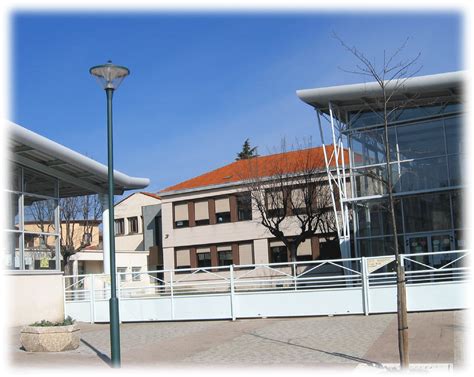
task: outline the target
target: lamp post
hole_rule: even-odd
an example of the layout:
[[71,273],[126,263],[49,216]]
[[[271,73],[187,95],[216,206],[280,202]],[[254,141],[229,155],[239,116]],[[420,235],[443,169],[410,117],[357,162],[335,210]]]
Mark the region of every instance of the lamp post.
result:
[[116,277],[115,254],[114,221],[114,187],[113,164],[113,139],[112,116],[112,101],[113,93],[118,87],[125,77],[130,73],[128,69],[124,67],[113,65],[110,59],[105,65],[101,65],[90,68],[89,72],[98,79],[99,82],[106,92],[107,102],[107,133],[108,155],[108,196],[109,218],[110,265],[111,295],[109,303],[110,327],[111,359],[112,367],[117,368],[121,366],[120,344],[119,311],[118,300],[116,294]]

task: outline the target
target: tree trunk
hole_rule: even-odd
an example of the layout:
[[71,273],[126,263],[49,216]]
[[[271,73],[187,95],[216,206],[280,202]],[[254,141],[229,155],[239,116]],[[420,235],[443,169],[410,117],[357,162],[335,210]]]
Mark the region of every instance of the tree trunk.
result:
[[385,92],[385,87],[384,90],[384,140],[387,174],[388,182],[387,186],[390,224],[393,236],[393,243],[396,267],[397,289],[397,308],[398,330],[398,340],[400,363],[401,369],[409,369],[408,335],[407,308],[406,297],[405,272],[399,256],[398,234],[396,222],[395,209],[393,194],[393,181],[390,160],[390,146],[388,136],[387,102]]
[[64,275],[68,276],[72,275],[72,265],[70,262],[70,256],[63,255],[64,263]]
[[290,261],[292,262],[291,266],[292,276],[295,277],[296,277],[297,272],[296,269],[296,265],[293,263],[297,261],[296,257],[297,253],[297,248],[296,244],[292,242],[291,244],[290,242]]

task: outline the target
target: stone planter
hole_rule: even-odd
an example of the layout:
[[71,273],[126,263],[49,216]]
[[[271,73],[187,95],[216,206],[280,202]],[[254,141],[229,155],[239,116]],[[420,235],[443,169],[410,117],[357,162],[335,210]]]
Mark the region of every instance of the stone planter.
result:
[[77,349],[79,347],[80,337],[80,328],[75,324],[71,325],[63,326],[26,326],[21,330],[20,341],[25,350],[29,352],[57,352]]

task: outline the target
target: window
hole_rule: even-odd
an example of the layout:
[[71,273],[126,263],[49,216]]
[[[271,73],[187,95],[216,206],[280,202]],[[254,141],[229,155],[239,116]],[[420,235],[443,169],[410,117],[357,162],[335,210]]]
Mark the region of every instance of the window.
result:
[[210,223],[209,220],[209,208],[208,201],[206,200],[204,201],[199,201],[194,203],[195,211],[195,223],[197,226],[202,225],[207,225]]
[[82,239],[82,243],[85,245],[90,245],[92,242],[92,233],[88,232],[86,232],[85,234],[84,232]]
[[463,135],[462,125],[459,116],[454,118],[449,118],[445,119],[446,145],[447,143],[447,153],[450,154],[465,153],[465,148],[464,144],[466,139]]
[[461,169],[461,161],[465,158],[464,155],[450,155],[452,156],[448,156],[448,164],[449,178],[449,182],[451,186],[457,186],[462,184]]
[[211,265],[211,257],[210,248],[206,247],[208,248],[198,248],[196,249],[197,261],[197,266],[201,268],[202,267],[210,267]]
[[454,228],[462,228],[464,223],[463,218],[464,213],[463,208],[464,210],[462,203],[462,196],[461,192],[457,191],[451,194],[452,206],[453,222]]
[[24,230],[36,232],[55,233],[55,214],[58,203],[58,201],[53,199],[40,199],[35,197],[24,195]]
[[[357,206],[356,208],[358,220],[358,236],[362,237],[371,236],[388,235],[392,233],[389,219],[388,207],[387,200],[371,200]],[[403,232],[401,203],[400,199],[395,198],[395,213],[398,233]]]
[[20,228],[19,211],[20,205],[19,200],[20,196],[17,194],[12,193],[8,193],[9,198],[7,199],[8,201],[7,212],[7,219],[6,223],[7,229],[15,230],[19,230]]
[[253,251],[253,244],[251,243],[246,243],[244,244],[239,244],[238,249],[239,247],[239,264],[241,265],[245,265],[254,264]]
[[[59,269],[59,230],[56,225],[58,221],[58,179],[40,173],[32,169],[28,169],[13,163],[9,168],[11,175],[6,187],[19,193],[8,192],[7,197],[8,203],[4,210],[6,217],[5,227],[9,231],[5,232],[5,242],[0,247],[4,254],[3,263],[6,268],[17,270],[46,270]],[[46,196],[41,198],[36,195]],[[30,191],[31,195],[25,193]],[[41,235],[35,234],[41,232]]]
[[37,244],[39,245],[39,240],[37,235],[25,233],[24,236],[25,248],[34,248],[36,243]]
[[238,221],[241,221],[252,220],[252,210],[251,195],[248,191],[247,193],[240,194],[236,196],[237,201],[237,205]]
[[227,246],[219,246],[217,247],[218,259],[218,265],[221,266],[233,265],[233,260],[232,249],[230,245],[225,245]]
[[282,217],[284,214],[284,201],[283,192],[281,191],[267,191],[266,194],[266,203],[268,211],[268,215],[271,217]]
[[[30,270],[37,270],[56,269],[56,261],[52,254],[56,248],[58,237],[51,235],[32,235],[31,238],[25,232],[24,257],[25,269]],[[27,242],[29,237],[32,242]]]
[[438,230],[446,230],[451,228],[451,219],[449,194],[444,193],[440,194],[428,194],[409,197],[403,199],[403,206],[405,226],[405,232],[416,232]]
[[409,162],[404,162],[400,164],[401,170],[401,191],[411,191],[428,189],[446,187],[448,186],[448,173],[446,159],[443,155],[443,157],[413,160]]
[[174,215],[175,227],[177,228],[188,227],[189,225],[189,220],[188,207],[187,203],[181,203],[179,204],[175,204],[174,207]]
[[306,240],[299,244],[298,248],[297,249],[297,253],[296,257],[297,261],[311,261],[312,259],[312,254],[311,239],[306,239]]
[[270,259],[271,263],[279,263],[288,262],[288,252],[286,247],[283,242],[279,241],[272,241],[274,242],[270,242]]
[[127,273],[127,267],[119,267],[118,266],[117,271],[120,277],[120,282],[126,282],[127,278],[126,271]]
[[[299,215],[307,213],[307,208],[305,194],[304,190],[301,188],[291,189],[291,205],[292,211],[294,215]],[[308,192],[305,193],[308,194]]]
[[116,219],[115,222],[115,235],[123,235],[124,233],[124,219]]
[[230,210],[230,205],[229,198],[222,198],[220,199],[216,199],[215,201],[216,223],[226,223],[231,221]]
[[176,252],[176,269],[190,268],[191,267],[190,258],[190,250],[188,249],[177,249]]
[[141,267],[132,267],[132,281],[139,281],[141,280],[141,276],[140,271],[141,273]]
[[[364,196],[379,195],[386,193],[386,188],[383,182],[387,180],[387,173],[385,165],[374,166],[374,167],[354,169],[355,181],[355,186],[356,196],[360,197]],[[397,179],[398,172],[391,170],[394,174],[393,177],[394,183]],[[396,165],[392,165],[393,169],[396,169]],[[398,191],[395,186],[394,191]]]
[[445,155],[445,146],[443,122],[439,120],[416,124],[412,124],[402,127],[398,127],[397,132],[399,148],[400,160]]
[[133,234],[138,233],[138,217],[132,217],[128,218],[129,231],[128,232],[129,234]]
[[4,232],[4,244],[6,249],[4,252],[4,265],[6,269],[12,270],[16,270],[21,269],[20,239],[20,233]]
[[[356,166],[380,164],[386,162],[384,142],[384,128],[360,132],[355,132],[351,134],[352,157],[353,165]],[[396,152],[396,143],[395,128],[389,128],[388,134],[389,138],[390,154],[390,158],[392,161],[397,159]]]

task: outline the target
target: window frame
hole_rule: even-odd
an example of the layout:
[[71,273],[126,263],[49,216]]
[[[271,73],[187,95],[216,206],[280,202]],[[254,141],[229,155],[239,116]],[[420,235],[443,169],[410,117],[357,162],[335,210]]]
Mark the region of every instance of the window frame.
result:
[[[124,218],[118,218],[114,220],[114,235],[117,236],[121,236],[125,234],[125,223]],[[119,232],[118,228],[121,228],[121,231]]]
[[[132,266],[132,281],[134,282],[141,281],[141,277],[142,267],[138,266]],[[136,270],[137,268],[138,270],[138,271]]]
[[[45,270],[61,272],[60,247],[60,225],[59,188],[60,182],[58,178],[44,173],[17,163],[9,163],[7,169],[13,173],[15,183],[11,182],[2,192],[10,196],[7,200],[7,213],[13,216],[14,227],[9,225],[9,217],[3,230],[7,240],[7,247],[5,258],[9,263],[4,264],[3,268],[10,273],[23,273],[26,271],[33,271],[36,273],[40,273]],[[53,201],[51,225],[46,231],[25,229],[25,196],[34,199]],[[48,195],[35,193],[28,189],[25,184],[25,171],[32,176],[37,175],[47,180],[50,184]],[[48,245],[42,250],[33,251],[35,254],[29,255],[30,250],[25,245],[25,234],[40,236],[52,239],[52,243]],[[26,264],[27,259],[32,261],[32,263]],[[13,196],[15,201],[10,201]],[[14,202],[17,207],[15,212]],[[47,266],[42,265],[47,261]],[[9,250],[11,246],[13,249]]]
[[[141,233],[139,231],[139,227],[138,216],[127,217],[128,223],[128,234],[130,235],[137,234]],[[132,228],[135,228],[136,226],[136,231]]]
[[[249,221],[253,220],[253,216],[252,199],[251,194],[250,192],[246,192],[244,193],[240,193],[236,195],[235,194],[236,199],[237,215],[237,221]],[[248,204],[248,208],[246,208],[247,202]],[[249,215],[247,219],[246,213],[247,214]],[[245,215],[241,216],[241,214],[242,213]],[[241,206],[243,203],[243,209]],[[243,199],[241,199],[245,197],[247,198]]]

